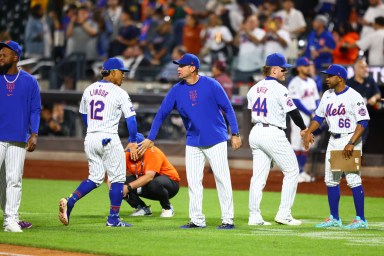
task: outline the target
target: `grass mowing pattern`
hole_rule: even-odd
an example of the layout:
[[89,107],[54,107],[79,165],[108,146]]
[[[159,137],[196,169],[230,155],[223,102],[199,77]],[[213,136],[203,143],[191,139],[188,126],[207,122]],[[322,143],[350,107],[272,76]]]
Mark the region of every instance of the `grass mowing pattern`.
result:
[[[321,222],[328,214],[327,196],[298,194],[293,209],[293,216],[304,221],[303,226],[293,227],[278,225],[254,227],[248,226],[248,191],[234,191],[235,213],[235,230],[217,230],[220,220],[220,209],[216,189],[206,189],[204,193],[204,210],[207,220],[207,228],[188,230],[177,228],[188,222],[188,193],[186,188],[182,188],[177,196],[171,201],[175,209],[175,217],[168,219],[159,218],[161,208],[160,203],[146,200],[152,207],[153,215],[149,217],[127,217],[133,211],[127,203],[123,201],[121,215],[124,220],[135,225],[129,228],[109,228],[105,226],[106,218],[109,212],[109,202],[107,186],[104,184],[77,203],[72,213],[69,226],[63,226],[58,219],[58,202],[61,197],[67,196],[78,186],[79,182],[25,179],[23,183],[23,196],[20,210],[21,219],[33,222],[33,228],[22,233],[0,232],[0,243],[5,243],[72,251],[112,255],[230,255],[338,255],[384,255],[384,198],[366,198],[366,215],[370,226],[370,230],[317,229],[313,227],[315,223]],[[264,219],[272,222],[277,211],[280,200],[280,193],[263,193],[262,208]],[[352,196],[341,196],[340,213],[344,224],[348,224],[355,216]]]

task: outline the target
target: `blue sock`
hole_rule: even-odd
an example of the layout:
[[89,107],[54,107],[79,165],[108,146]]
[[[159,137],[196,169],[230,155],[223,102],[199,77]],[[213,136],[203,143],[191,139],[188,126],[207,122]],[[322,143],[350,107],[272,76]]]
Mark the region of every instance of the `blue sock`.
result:
[[76,202],[87,194],[91,191],[97,187],[97,184],[92,181],[88,179],[82,182],[76,190],[72,193],[68,199],[68,205],[69,207],[73,207]]
[[330,209],[330,213],[333,217],[334,219],[339,220],[339,210],[340,192],[340,185],[338,185],[334,187],[327,187],[328,196],[328,200]]
[[123,190],[124,184],[122,183],[112,183],[109,191],[110,203],[110,212],[109,217],[108,219],[112,218],[114,219],[119,217],[119,212],[123,196]]
[[356,216],[358,216],[362,219],[361,220],[365,221],[364,210],[364,191],[362,185],[360,185],[360,186],[352,188],[353,197],[356,211]]
[[297,150],[296,155],[298,161],[299,169],[299,173],[302,173],[304,171],[304,167],[306,163],[307,158],[306,154],[300,151],[298,151]]

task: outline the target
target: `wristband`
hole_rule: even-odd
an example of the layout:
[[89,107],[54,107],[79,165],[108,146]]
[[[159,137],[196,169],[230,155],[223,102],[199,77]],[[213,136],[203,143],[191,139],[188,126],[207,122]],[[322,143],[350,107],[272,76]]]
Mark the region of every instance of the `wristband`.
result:
[[353,145],[354,147],[355,143],[354,143],[350,140],[348,143],[349,145]]
[[240,137],[240,133],[235,133],[233,134],[231,135],[233,136]]
[[127,184],[128,192],[131,192],[133,190],[131,186],[129,185],[131,184]]

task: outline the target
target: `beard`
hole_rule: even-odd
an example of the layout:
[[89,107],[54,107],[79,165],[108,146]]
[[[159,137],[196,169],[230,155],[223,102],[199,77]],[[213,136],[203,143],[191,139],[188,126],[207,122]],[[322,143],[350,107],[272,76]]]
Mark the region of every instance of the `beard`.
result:
[[2,65],[0,65],[0,74],[7,74],[8,70],[12,67],[12,63],[5,63]]

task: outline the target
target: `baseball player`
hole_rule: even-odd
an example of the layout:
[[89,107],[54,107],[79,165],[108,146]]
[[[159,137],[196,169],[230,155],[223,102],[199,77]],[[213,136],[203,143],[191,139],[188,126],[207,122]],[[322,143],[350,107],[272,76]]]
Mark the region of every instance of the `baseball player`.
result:
[[110,212],[106,225],[110,227],[129,227],[131,225],[120,220],[119,215],[119,211],[123,196],[123,188],[125,180],[125,169],[126,163],[124,151],[118,133],[118,124],[122,113],[124,114],[132,143],[128,144],[133,159],[137,160],[137,146],[136,139],[137,127],[134,108],[127,92],[120,88],[124,77],[124,72],[128,72],[120,59],[114,58],[110,58],[105,61],[101,73],[103,79],[92,84],[85,89],[82,98],[79,111],[82,115],[84,123],[87,127],[87,132],[84,143],[85,151],[89,164],[89,175],[88,179],[83,181],[75,191],[67,198],[62,198],[59,203],[59,219],[64,225],[68,225],[71,212],[76,202],[101,184],[104,180],[106,171],[108,175],[108,180],[112,183],[109,191],[110,203]]
[[[326,82],[329,88],[323,95],[314,117],[304,137],[304,147],[308,149],[312,136],[311,133],[319,127],[325,119],[329,127],[330,137],[326,153],[325,166],[325,181],[327,188],[330,211],[330,217],[323,222],[315,226],[321,228],[332,227],[342,227],[342,222],[339,216],[339,210],[340,190],[339,183],[343,172],[332,172],[330,166],[330,152],[333,150],[343,150],[343,155],[347,158],[351,157],[353,150],[362,150],[362,144],[361,137],[370,119],[364,100],[360,94],[345,84],[347,77],[347,71],[342,65],[333,64],[326,70],[321,72],[327,75]],[[352,172],[346,172],[345,175],[348,185],[352,190],[356,212],[356,218],[348,225],[344,227],[348,229],[368,228],[368,223],[365,218],[364,211],[364,193],[360,173]]]
[[[129,216],[145,216],[152,215],[151,209],[140,198],[141,197],[153,200],[159,201],[162,207],[162,211],[160,217],[174,217],[174,209],[169,200],[169,199],[174,197],[179,191],[179,184],[180,178],[175,168],[168,160],[163,152],[157,147],[154,146],[149,149],[136,161],[130,160],[130,152],[126,152],[127,170],[130,175],[126,177],[126,181],[124,187],[124,198],[136,211]],[[145,139],[141,133],[137,133],[136,141],[139,143]]]
[[[309,59],[305,57],[299,57],[296,62],[296,67],[298,74],[292,79],[288,85],[289,94],[300,113],[306,126],[308,126],[312,116],[320,101],[319,95],[315,81],[311,78],[310,69],[311,64]],[[304,169],[307,159],[307,151],[305,151],[300,134],[299,127],[296,126],[292,120],[291,121],[290,141],[299,165],[299,172],[298,183],[312,181],[312,177],[305,172]]]
[[0,201],[4,216],[4,231],[11,232],[22,232],[19,222],[19,218],[18,211],[21,203],[22,187],[22,180],[26,151],[30,152],[34,151],[36,147],[40,120],[41,102],[39,86],[37,80],[31,75],[17,67],[18,61],[23,50],[17,42],[11,40],[0,43],[0,132],[0,166],[5,165],[5,168],[1,168],[0,177]]
[[253,127],[249,136],[249,141],[253,157],[253,175],[251,179],[249,204],[250,212],[248,225],[271,225],[271,223],[264,221],[261,214],[260,205],[262,197],[262,191],[266,182],[273,159],[281,169],[284,175],[281,197],[281,201],[278,212],[275,217],[275,222],[287,225],[301,225],[301,221],[293,218],[291,214],[291,209],[294,201],[297,188],[299,170],[298,163],[293,150],[285,134],[284,129],[286,129],[286,114],[288,113],[295,124],[300,127],[302,133],[306,128],[304,122],[300,114],[288,92],[287,88],[277,81],[284,81],[287,70],[291,65],[286,63],[284,56],[278,52],[267,56],[265,65],[263,68],[263,75],[267,77],[260,81],[251,88],[247,95],[248,103],[248,107],[251,111]]
[[222,224],[217,228],[222,229],[234,229],[234,216],[233,199],[227,154],[227,141],[228,137],[227,128],[223,117],[222,110],[225,113],[232,131],[231,143],[234,150],[238,149],[241,145],[241,139],[239,133],[236,117],[232,106],[222,86],[216,80],[198,74],[200,63],[199,59],[193,54],[185,54],[178,60],[173,62],[178,65],[178,74],[181,81],[174,85],[164,99],[156,115],[147,139],[140,143],[139,153],[144,152],[148,147],[152,146],[161,125],[163,121],[173,109],[177,109],[184,123],[186,130],[186,169],[189,192],[189,212],[190,222],[180,228],[201,228],[206,227],[205,217],[202,210],[203,190],[202,184],[205,161],[207,158],[214,173],[215,179],[217,186],[222,215]]

